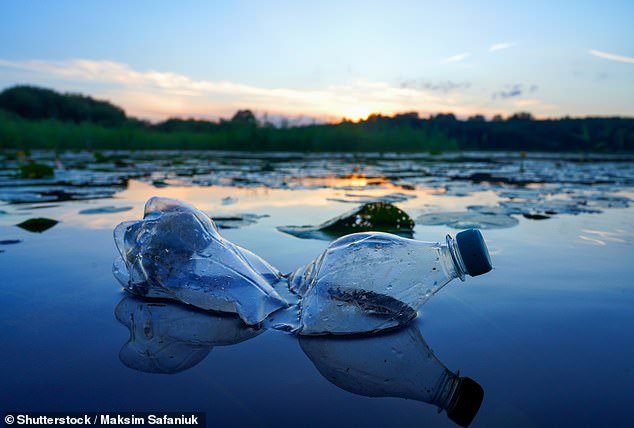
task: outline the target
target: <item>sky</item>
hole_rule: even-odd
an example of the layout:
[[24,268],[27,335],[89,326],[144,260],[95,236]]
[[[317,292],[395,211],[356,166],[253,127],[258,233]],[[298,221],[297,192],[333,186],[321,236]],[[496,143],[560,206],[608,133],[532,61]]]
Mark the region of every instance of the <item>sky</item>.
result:
[[4,0],[0,2],[0,89],[22,84],[42,86],[65,92],[78,92],[108,100],[124,108],[129,115],[156,121],[170,117],[229,118],[239,109],[250,109],[260,116],[326,121],[364,118],[371,113],[391,114],[416,110],[421,116],[450,111],[462,118],[479,113],[488,117],[526,111],[538,117],[634,116],[634,1],[625,1],[398,1],[189,1],[79,1]]

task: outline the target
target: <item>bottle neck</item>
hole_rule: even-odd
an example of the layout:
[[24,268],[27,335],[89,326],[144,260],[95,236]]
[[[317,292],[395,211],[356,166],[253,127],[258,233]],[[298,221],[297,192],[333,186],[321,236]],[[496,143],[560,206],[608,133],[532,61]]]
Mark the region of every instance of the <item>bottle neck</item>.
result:
[[445,371],[440,381],[435,390],[436,392],[432,399],[431,404],[433,404],[444,410],[450,410],[457,400],[456,394],[460,380],[459,375],[453,373],[446,368]]
[[450,273],[453,277],[457,277],[464,281],[467,270],[464,263],[457,244],[456,240],[448,234],[446,237],[447,246],[442,249],[446,251],[446,258],[450,260],[451,262],[448,267]]

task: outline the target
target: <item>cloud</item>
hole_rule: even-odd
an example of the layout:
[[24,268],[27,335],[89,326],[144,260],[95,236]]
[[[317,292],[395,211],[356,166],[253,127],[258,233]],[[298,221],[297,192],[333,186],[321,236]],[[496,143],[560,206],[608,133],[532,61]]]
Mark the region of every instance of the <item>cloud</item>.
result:
[[466,90],[471,87],[471,82],[468,81],[456,82],[450,80],[433,82],[434,81],[422,80],[417,81],[415,80],[409,80],[401,83],[400,87],[405,88],[412,88],[426,91],[439,92],[445,94],[455,91]]
[[591,49],[587,52],[594,56],[614,61],[634,64],[634,57],[629,57],[600,51]]
[[523,91],[521,84],[516,84],[512,85],[506,85],[504,89],[493,93],[491,98],[495,99],[499,97],[503,99],[515,97],[522,95]]
[[490,46],[488,50],[491,52],[496,51],[507,49],[513,47],[514,45],[513,43],[509,43],[505,42],[503,43],[497,43]]
[[502,98],[500,99],[514,98],[519,97],[527,93],[532,94],[538,90],[538,85],[534,84],[529,85],[527,90],[525,90],[525,85],[517,83],[510,85],[505,85],[502,90],[497,91],[492,94],[492,99]]
[[558,104],[545,103],[541,100],[537,99],[520,99],[514,100],[511,104],[516,108],[538,108],[542,111],[546,110],[547,111],[559,108]]
[[450,82],[413,87],[392,85],[384,82],[357,80],[345,85],[335,85],[314,89],[276,87],[271,88],[226,81],[199,80],[174,72],[151,70],[139,71],[126,64],[112,61],[81,59],[58,61],[31,60],[27,61],[12,61],[0,59],[0,77],[3,69],[20,70],[21,80],[48,86],[60,87],[60,80],[70,82],[74,90],[78,87],[94,96],[106,98],[124,107],[129,114],[155,120],[172,116],[217,117],[229,117],[239,108],[249,108],[257,112],[293,116],[304,114],[324,120],[332,120],[344,117],[357,119],[374,112],[389,114],[405,111],[431,112],[452,110],[458,113],[471,114],[466,100],[458,96],[441,96],[434,92],[451,91],[456,85]]
[[511,48],[516,45],[514,44],[516,43],[496,43],[490,46],[489,47],[489,52],[502,51],[500,50]]
[[467,52],[462,52],[464,53],[457,54],[452,56],[445,59],[445,62],[457,62],[462,61],[471,55],[471,53]]

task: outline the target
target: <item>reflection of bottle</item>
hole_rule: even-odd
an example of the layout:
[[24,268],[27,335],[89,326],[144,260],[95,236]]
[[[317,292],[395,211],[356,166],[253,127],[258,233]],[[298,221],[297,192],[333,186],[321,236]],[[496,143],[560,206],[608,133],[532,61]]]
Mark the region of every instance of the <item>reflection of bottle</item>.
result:
[[122,348],[119,355],[121,361],[127,366],[136,370],[155,373],[176,373],[187,369],[199,363],[211,351],[213,346],[233,345],[256,336],[262,331],[244,325],[236,316],[204,312],[175,303],[159,301],[146,301],[131,297],[124,297],[115,309],[115,317],[130,330],[129,340]]
[[146,202],[143,220],[125,222],[118,225],[113,234],[121,257],[114,262],[114,275],[128,291],[140,296],[167,298],[180,301],[204,309],[226,312],[237,313],[244,322],[251,325],[259,323],[274,311],[287,306],[286,302],[273,287],[281,278],[280,273],[257,255],[222,238],[212,220],[202,212],[187,204],[173,199],[154,197]]
[[446,244],[424,242],[379,232],[358,233],[345,236],[336,240],[314,261],[289,275],[289,287],[295,294],[302,295],[299,332],[303,334],[314,334],[327,333],[342,334],[375,331],[402,325],[414,318],[419,307],[453,278],[464,279],[466,274],[474,276],[488,272],[492,268],[486,245],[478,229],[470,229],[457,234],[455,240],[447,235]]
[[450,419],[462,426],[468,426],[478,412],[485,392],[479,384],[467,377],[461,377],[450,371],[438,360],[424,340],[417,326],[411,325],[407,328],[391,333],[374,336],[352,337],[300,337],[300,344],[303,350],[323,376],[338,387],[353,393],[370,397],[397,397],[417,400],[435,405],[446,411]]

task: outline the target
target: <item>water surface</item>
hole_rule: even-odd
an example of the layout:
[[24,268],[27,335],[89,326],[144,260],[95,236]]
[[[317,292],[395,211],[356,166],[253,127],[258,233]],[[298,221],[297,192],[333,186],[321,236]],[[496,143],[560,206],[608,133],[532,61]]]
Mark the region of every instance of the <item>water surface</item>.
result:
[[[485,390],[484,402],[471,427],[512,426],[633,426],[631,389],[634,384],[634,248],[634,161],[619,157],[493,154],[328,156],[286,153],[243,156],[226,153],[111,153],[109,162],[96,162],[92,153],[61,154],[53,178],[15,179],[22,158],[5,158],[0,164],[0,289],[5,307],[0,313],[0,343],[1,369],[0,410],[63,411],[205,411],[212,426],[457,426],[434,406],[411,399],[366,397],[343,390],[322,376],[295,336],[279,331],[244,331],[230,319],[212,319],[198,313],[190,315],[208,331],[207,323],[216,323],[229,336],[192,345],[188,338],[178,337],[181,352],[190,352],[188,360],[172,366],[173,373],[149,373],[152,364],[130,368],[121,350],[130,338],[130,330],[115,317],[115,309],[126,296],[110,272],[116,254],[111,231],[120,221],[141,218],[144,201],[156,195],[183,199],[215,217],[228,217],[222,235],[262,256],[285,273],[315,258],[329,243],[323,240],[303,239],[278,231],[278,226],[319,224],[367,201],[390,201],[415,219],[414,238],[436,242],[480,219],[472,213],[489,213],[485,220],[503,218],[502,225],[488,222],[483,230],[496,268],[487,275],[450,283],[422,307],[414,326],[447,369],[476,380]],[[31,218],[50,218],[60,222],[38,234],[15,226]],[[55,164],[54,154],[43,152],[30,155],[38,162]],[[429,215],[459,220],[428,222]]]

